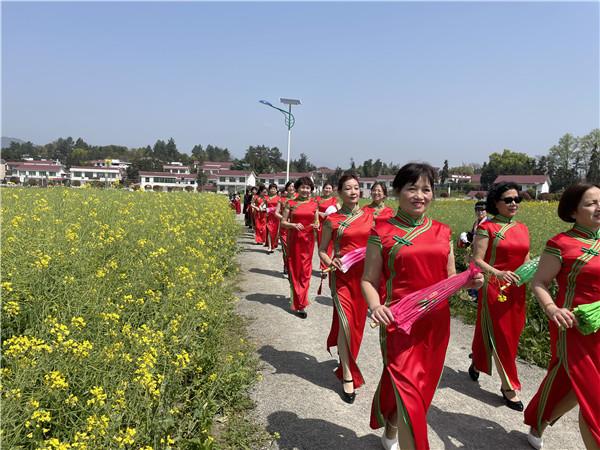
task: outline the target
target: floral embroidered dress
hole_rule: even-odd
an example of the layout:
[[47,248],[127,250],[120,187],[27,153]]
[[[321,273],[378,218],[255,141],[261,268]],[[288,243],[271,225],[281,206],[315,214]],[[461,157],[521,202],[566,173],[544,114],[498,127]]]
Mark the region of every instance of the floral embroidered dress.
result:
[[[327,340],[327,350],[337,345],[338,334],[341,326],[348,345],[350,360],[350,368],[355,389],[364,384],[364,380],[356,362],[362,340],[368,309],[367,304],[362,294],[360,284],[364,266],[364,260],[352,265],[346,273],[337,270],[330,273],[330,287],[334,304],[331,328]],[[322,225],[331,229],[334,252],[334,256],[341,257],[358,248],[365,248],[373,225],[373,217],[370,212],[359,209],[353,212],[344,208],[328,216]],[[343,375],[341,366],[336,369],[336,376],[342,381]]]
[[[541,428],[541,423],[550,419],[556,406],[572,389],[575,393],[582,415],[596,442],[600,447],[600,332],[587,335],[581,334],[576,327],[559,330],[554,323],[550,321],[551,357],[547,374],[535,395],[525,410],[525,423],[537,430]],[[572,309],[580,305],[596,302],[600,300],[600,230],[593,231],[576,224],[571,230],[558,234],[547,242],[544,252],[558,258],[561,264],[561,268],[556,278],[558,284],[557,307]]]
[[289,210],[288,221],[292,223],[300,223],[304,226],[303,230],[288,229],[287,244],[288,242],[288,255],[289,279],[291,291],[291,307],[293,311],[303,310],[309,305],[308,298],[308,294],[312,272],[312,261],[315,244],[315,237],[313,225],[316,220],[317,203],[311,198],[304,200],[296,199],[287,201]]
[[[373,400],[370,423],[373,429],[381,427],[397,412],[399,419],[404,419],[411,429],[416,449],[429,449],[426,416],[442,373],[450,332],[450,313],[448,303],[443,302],[423,319],[415,323],[409,336],[388,327],[380,327],[380,343],[384,366],[380,381]],[[369,239],[369,245],[376,245],[380,250],[383,264],[382,273],[385,283],[385,291],[381,298],[381,304],[392,305],[415,291],[429,286],[448,277],[451,232],[448,226],[424,216],[415,220],[400,210],[394,218],[376,223]]]
[[[500,292],[498,284],[493,277],[486,277],[483,287],[479,291],[479,296],[476,327],[472,343],[472,360],[476,369],[491,376],[493,350],[495,349],[510,386],[510,390],[521,390],[521,385],[517,372],[516,361],[519,339],[525,324],[526,306],[526,286],[510,286],[504,293],[506,300],[499,296]],[[528,229],[524,224],[497,214],[495,217],[481,224],[476,230],[476,234],[488,238],[488,246],[483,260],[500,271],[514,271],[524,263],[529,253],[530,242]]]
[[[325,196],[315,198],[318,205],[318,211],[321,213],[325,213],[327,209],[331,206],[337,206],[337,197],[332,195],[331,196],[325,197]],[[321,242],[322,228],[323,224],[325,220],[319,217],[319,227],[316,231],[317,241],[317,247],[319,247]],[[331,256],[333,251],[333,242],[330,242],[327,251],[328,255]],[[327,267],[320,261],[320,267],[322,271]]]
[[266,207],[266,237],[269,241],[272,249],[277,248],[278,242],[278,238],[279,226],[280,222],[276,214],[277,208],[281,198],[279,195],[265,197]]

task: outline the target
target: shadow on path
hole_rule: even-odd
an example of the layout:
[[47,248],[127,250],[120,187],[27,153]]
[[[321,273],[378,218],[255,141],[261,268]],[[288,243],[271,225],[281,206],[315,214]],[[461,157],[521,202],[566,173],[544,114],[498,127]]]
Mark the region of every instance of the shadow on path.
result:
[[[278,350],[272,346],[268,345],[260,348],[258,351],[261,360],[271,365],[277,374],[290,374],[304,379],[315,385],[338,392],[340,389],[341,384],[333,372],[337,365],[337,361],[332,359],[322,362],[318,362],[314,356],[304,353],[296,351],[282,351]],[[302,399],[297,400],[302,402]]]
[[276,294],[250,294],[245,297],[246,300],[275,306],[280,308],[291,314],[295,314],[290,310],[290,300],[289,296],[287,296]]
[[331,297],[324,296],[320,295],[315,297],[314,300],[315,303],[318,303],[322,305],[331,307],[333,305],[333,301]]
[[[444,368],[438,389],[449,388],[461,393],[476,400],[487,404],[493,407],[504,407],[504,402],[498,389],[498,394],[485,390],[480,387],[479,383],[475,382],[470,379],[467,371],[457,371],[445,365]],[[471,361],[465,358],[465,364],[467,368]]]
[[278,278],[286,279],[286,278],[281,271],[257,268],[252,268],[247,271],[249,272],[261,274]]
[[530,448],[527,442],[525,433],[514,430],[508,431],[495,422],[487,419],[467,414],[447,412],[432,405],[429,410],[428,417],[428,424],[443,442],[445,449],[465,448],[476,449],[485,449],[489,448],[502,449],[526,449]]
[[373,433],[359,438],[355,432],[348,428],[320,419],[300,418],[295,413],[287,411],[277,411],[268,416],[267,431],[271,433],[277,432],[281,435],[278,444],[280,449],[299,449],[304,450],[327,449],[361,450],[381,448],[380,438]]

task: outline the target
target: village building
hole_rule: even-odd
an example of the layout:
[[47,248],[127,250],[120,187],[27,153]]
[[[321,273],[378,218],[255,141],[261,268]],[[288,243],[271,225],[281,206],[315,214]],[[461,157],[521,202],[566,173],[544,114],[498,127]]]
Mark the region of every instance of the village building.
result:
[[139,171],[140,182],[139,184],[141,190],[147,191],[151,190],[156,191],[170,191],[177,190],[194,191],[197,187],[197,174],[178,174],[167,172]]
[[216,187],[215,191],[218,193],[229,194],[243,192],[250,186],[255,186],[257,182],[257,175],[252,171],[250,171],[219,169],[215,174],[207,174],[208,182]]
[[30,159],[22,161],[10,161],[6,162],[7,171],[6,178],[17,178],[19,183],[26,183],[30,180],[35,180],[43,184],[49,182],[62,182],[69,178],[69,174],[64,167],[59,161],[47,160],[37,160]]
[[513,182],[519,185],[521,191],[526,191],[531,190],[535,192],[534,198],[537,199],[540,194],[550,193],[551,180],[548,175],[500,175],[494,180],[494,184],[502,182]]
[[121,180],[123,173],[119,167],[112,167],[108,166],[72,166],[70,169],[70,177],[72,186],[82,185],[92,181],[104,183],[110,183]]
[[166,172],[177,174],[190,174],[191,172],[190,167],[183,165],[183,163],[179,162],[172,162],[169,164],[163,165],[163,171]]
[[[267,173],[259,174],[257,177],[258,184],[264,184],[266,187],[270,184],[276,184],[278,187],[278,189],[284,189],[286,182],[286,172],[279,172],[275,173]],[[303,177],[307,177],[314,181],[312,173],[308,172],[289,172],[289,180],[295,181],[296,180]]]

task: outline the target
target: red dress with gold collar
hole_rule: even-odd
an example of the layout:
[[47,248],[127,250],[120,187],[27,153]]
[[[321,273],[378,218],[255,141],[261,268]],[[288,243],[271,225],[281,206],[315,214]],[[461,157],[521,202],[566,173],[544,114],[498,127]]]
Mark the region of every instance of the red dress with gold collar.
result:
[[266,207],[267,207],[266,222],[266,237],[270,242],[271,248],[277,248],[278,244],[278,238],[279,226],[280,222],[276,214],[277,208],[280,202],[281,197],[278,195],[273,196],[269,196],[265,197]]
[[[600,331],[587,335],[581,334],[577,328],[563,329],[559,330],[554,323],[550,321],[551,357],[547,374],[535,395],[525,410],[525,423],[539,431],[542,421],[549,421],[557,404],[572,390],[576,395],[581,413],[597,445],[600,446]],[[572,309],[580,305],[592,303],[600,301],[600,230],[594,231],[575,225],[571,230],[558,234],[547,242],[544,252],[558,258],[561,263],[561,268],[557,276],[558,292],[555,302],[558,307]]]
[[[362,340],[368,309],[367,304],[362,294],[360,283],[364,266],[364,260],[353,264],[346,273],[337,270],[330,273],[330,287],[334,305],[331,329],[327,339],[327,350],[337,345],[338,334],[341,326],[348,345],[350,360],[350,368],[355,389],[364,384],[364,380],[356,362]],[[341,257],[356,249],[365,247],[373,225],[373,216],[369,211],[359,210],[353,213],[341,210],[328,216],[322,225],[331,229],[331,240],[333,244],[334,256]],[[344,379],[341,366],[335,372],[339,379]]]
[[255,242],[259,244],[264,244],[266,241],[266,213],[265,198],[257,195],[253,202],[254,206],[259,207],[258,211],[254,210],[255,212],[254,220],[255,236]]
[[308,294],[312,272],[312,261],[315,245],[315,236],[313,224],[316,220],[317,203],[311,198],[303,201],[296,199],[288,201],[287,206],[289,209],[288,221],[292,223],[300,223],[304,226],[304,230],[288,229],[288,256],[289,278],[291,290],[291,307],[293,311],[303,310],[309,305],[308,298]]
[[[474,368],[491,376],[492,370],[491,360],[495,349],[512,390],[521,390],[521,385],[517,371],[516,361],[519,339],[525,324],[526,310],[526,286],[510,286],[504,293],[506,301],[501,297],[498,283],[493,282],[493,278],[486,277],[483,287],[479,291],[477,322],[472,343],[472,357]],[[529,253],[529,233],[526,225],[498,215],[482,224],[476,230],[477,235],[488,237],[488,246],[484,259],[488,264],[501,271],[513,271],[523,264]]]
[[[416,449],[429,449],[426,416],[442,373],[450,332],[450,313],[448,303],[443,302],[423,319],[416,322],[408,336],[391,328],[380,327],[380,340],[384,366],[380,381],[373,400],[370,424],[372,428],[382,427],[396,413],[410,425]],[[425,217],[417,221],[399,210],[397,216],[386,221],[377,222],[369,240],[369,247],[376,246],[382,257],[382,273],[386,283],[381,302],[387,305],[401,301],[407,295],[447,278],[451,233],[449,226]]]

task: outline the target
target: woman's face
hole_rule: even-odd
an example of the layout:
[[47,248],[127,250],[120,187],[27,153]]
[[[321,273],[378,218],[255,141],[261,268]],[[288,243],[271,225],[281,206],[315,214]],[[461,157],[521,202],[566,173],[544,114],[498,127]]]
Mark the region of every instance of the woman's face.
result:
[[380,185],[376,185],[371,191],[371,197],[373,201],[374,202],[378,204],[383,201],[385,200],[385,195],[383,189]]
[[257,194],[257,189],[255,188],[254,187],[251,191],[251,193],[254,194],[252,195]]
[[343,183],[341,192],[337,192],[344,204],[354,206],[358,203],[360,196],[360,190],[358,181],[354,179],[349,179]]
[[596,187],[592,187],[586,191],[582,197],[573,216],[577,224],[578,224],[587,228],[596,229],[600,228],[600,189]]
[[269,195],[272,196],[276,195],[277,193],[277,187],[273,186],[269,188]]
[[328,184],[323,187],[323,195],[327,197],[331,195],[333,191],[333,189],[331,185]]
[[501,194],[500,199],[496,203],[496,207],[500,215],[510,218],[514,217],[518,213],[519,205],[516,199],[520,202],[520,198],[517,190],[513,189],[509,189]]
[[304,198],[310,197],[312,190],[311,186],[306,184],[303,184],[299,186],[298,191],[299,195]]
[[398,200],[400,209],[414,218],[419,217],[425,213],[433,198],[433,190],[427,177],[422,176],[413,184],[407,184],[403,186],[398,194]]
[[259,192],[259,196],[263,196],[267,194],[267,190],[265,187],[263,190],[262,188]]
[[291,195],[295,193],[295,188],[293,184],[291,184],[287,187],[286,192]]

